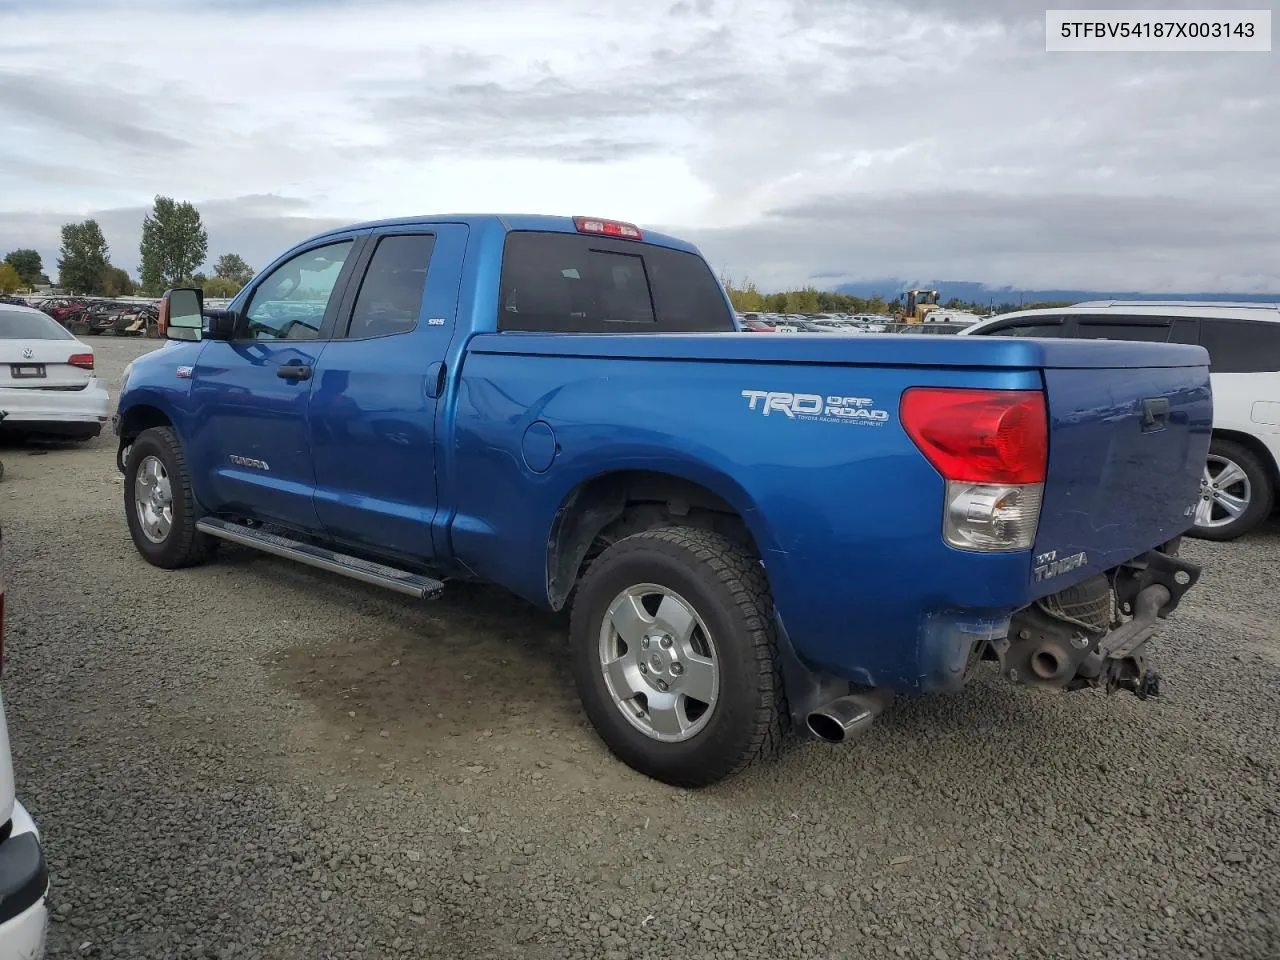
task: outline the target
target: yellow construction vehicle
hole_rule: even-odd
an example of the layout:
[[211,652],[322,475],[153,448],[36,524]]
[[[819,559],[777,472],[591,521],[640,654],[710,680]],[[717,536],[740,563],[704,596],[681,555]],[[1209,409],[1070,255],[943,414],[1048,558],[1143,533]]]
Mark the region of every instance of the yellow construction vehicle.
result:
[[906,292],[905,297],[905,307],[898,310],[897,314],[899,322],[912,324],[924,322],[928,314],[939,307],[938,299],[939,295],[937,290],[914,289]]

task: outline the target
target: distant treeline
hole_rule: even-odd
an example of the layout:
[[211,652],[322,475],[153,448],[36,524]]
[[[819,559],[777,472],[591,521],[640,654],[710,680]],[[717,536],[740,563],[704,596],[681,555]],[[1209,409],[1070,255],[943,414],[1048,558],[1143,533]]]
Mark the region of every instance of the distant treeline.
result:
[[[845,313],[891,314],[901,305],[901,296],[888,300],[878,295],[867,298],[811,287],[768,293],[761,292],[751,280],[744,280],[740,286],[728,278],[721,278],[735,310],[742,313],[752,312],[790,314]],[[941,305],[947,309],[968,311],[980,315],[1011,312],[1016,310],[1061,307],[1069,305],[1071,301],[998,304],[968,302],[953,298]]]

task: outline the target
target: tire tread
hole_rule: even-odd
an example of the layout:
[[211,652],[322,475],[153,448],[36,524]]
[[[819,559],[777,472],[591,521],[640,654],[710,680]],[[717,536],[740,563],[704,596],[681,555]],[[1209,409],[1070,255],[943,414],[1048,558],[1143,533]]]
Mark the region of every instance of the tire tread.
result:
[[[695,575],[712,580],[727,589],[746,626],[746,638],[754,657],[754,672],[759,699],[751,706],[752,730],[746,746],[729,764],[716,770],[716,780],[738,773],[752,765],[773,758],[785,747],[790,727],[776,629],[772,616],[773,600],[767,577],[760,561],[727,536],[697,527],[665,526],[636,533],[619,541],[592,563],[579,586],[588,594],[593,580],[605,574],[614,559],[631,552],[666,548],[685,553],[696,563]],[[570,629],[576,634],[581,625],[578,620],[586,615],[582,605],[574,604]],[[679,785],[704,786],[709,780],[701,779]]]
[[[170,537],[153,556],[143,553],[148,562],[165,569],[178,569],[204,564],[214,552],[214,540],[196,529],[196,524],[201,512],[195,497],[183,445],[172,427],[160,426],[146,429],[133,441],[130,460],[143,456],[148,442],[157,445],[171,458],[170,483],[176,505],[181,509],[181,523],[176,516]],[[126,481],[124,495],[131,533],[137,525],[132,500],[133,496],[132,483]],[[131,469],[127,477],[134,473]]]

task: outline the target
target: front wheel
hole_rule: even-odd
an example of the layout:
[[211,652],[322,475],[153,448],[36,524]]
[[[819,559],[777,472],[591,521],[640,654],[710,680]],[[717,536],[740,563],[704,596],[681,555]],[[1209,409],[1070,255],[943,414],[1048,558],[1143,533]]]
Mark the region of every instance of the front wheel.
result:
[[642,532],[619,541],[597,557],[577,589],[571,623],[572,663],[577,689],[587,716],[607,746],[629,767],[675,786],[700,787],[714,783],[776,753],[785,738],[787,717],[769,587],[760,562],[728,538],[695,528],[675,527]]
[[1256,455],[1246,447],[1231,440],[1213,439],[1205,466],[1191,534],[1200,539],[1220,541],[1232,540],[1254,529],[1270,514],[1275,499],[1269,472]]
[[155,427],[143,431],[130,445],[124,480],[124,505],[131,537],[138,551],[150,564],[171,570],[205,562],[213,550],[213,540],[195,528],[199,513],[194,496],[184,450],[176,433],[171,427]]

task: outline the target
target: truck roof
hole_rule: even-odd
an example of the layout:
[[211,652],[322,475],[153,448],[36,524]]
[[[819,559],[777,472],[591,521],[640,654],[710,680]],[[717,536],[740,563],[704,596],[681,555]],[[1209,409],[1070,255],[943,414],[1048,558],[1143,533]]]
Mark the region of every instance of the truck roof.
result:
[[[573,216],[563,215],[483,213],[418,215],[354,223],[322,232],[308,238],[306,242],[356,230],[387,227],[414,226],[449,223],[460,223],[472,227],[497,227],[504,231],[533,231],[578,233]],[[649,230],[640,226],[643,242],[693,253],[699,252],[693,244],[666,234]],[[615,218],[596,218],[592,219],[610,220]]]

